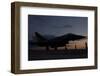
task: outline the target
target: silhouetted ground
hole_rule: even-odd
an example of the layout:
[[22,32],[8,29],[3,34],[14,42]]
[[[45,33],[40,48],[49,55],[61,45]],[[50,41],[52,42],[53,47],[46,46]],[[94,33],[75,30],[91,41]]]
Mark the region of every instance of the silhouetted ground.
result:
[[87,49],[70,49],[66,50],[64,49],[54,50],[55,49],[50,50],[38,49],[39,50],[30,49],[28,53],[28,59],[29,61],[36,60],[49,60],[62,59],[75,59],[84,58],[88,58],[88,53]]

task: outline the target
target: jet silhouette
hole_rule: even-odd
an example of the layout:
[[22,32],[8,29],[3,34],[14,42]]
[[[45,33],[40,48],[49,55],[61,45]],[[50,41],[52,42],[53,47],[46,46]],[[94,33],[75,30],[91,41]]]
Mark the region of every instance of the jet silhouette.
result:
[[43,46],[44,47],[45,46],[47,51],[48,49],[49,51],[49,47],[51,47],[55,49],[56,51],[58,47],[66,46],[65,47],[65,49],[67,49],[66,44],[68,44],[69,41],[72,41],[82,39],[87,37],[79,35],[78,35],[70,33],[57,37],[56,37],[52,39],[47,39],[39,33],[37,32],[35,32],[35,34],[37,41],[37,45],[39,46]]

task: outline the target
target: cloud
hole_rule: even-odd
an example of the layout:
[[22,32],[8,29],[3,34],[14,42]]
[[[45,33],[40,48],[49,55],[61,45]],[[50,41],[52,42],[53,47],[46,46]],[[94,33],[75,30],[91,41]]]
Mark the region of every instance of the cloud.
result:
[[72,28],[72,25],[65,25],[62,27],[71,28]]
[[60,25],[57,26],[57,25],[53,27],[58,28],[72,28],[72,25],[66,24],[68,25],[62,25],[58,26]]

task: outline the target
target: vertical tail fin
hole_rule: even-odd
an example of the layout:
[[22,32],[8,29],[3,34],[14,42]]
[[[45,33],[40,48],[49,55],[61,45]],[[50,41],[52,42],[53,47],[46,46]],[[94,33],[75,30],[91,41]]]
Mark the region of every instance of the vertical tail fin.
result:
[[37,40],[37,41],[41,42],[46,40],[44,37],[37,32],[35,32],[35,33]]

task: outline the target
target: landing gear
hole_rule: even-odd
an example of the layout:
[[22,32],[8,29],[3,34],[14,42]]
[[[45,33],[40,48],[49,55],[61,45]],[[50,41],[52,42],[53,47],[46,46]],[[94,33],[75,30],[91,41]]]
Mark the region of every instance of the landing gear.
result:
[[66,44],[65,46],[65,50],[67,50]]
[[49,46],[46,46],[46,50],[49,50]]
[[86,42],[85,45],[86,49],[88,49],[88,46]]
[[57,47],[53,48],[56,50],[57,50]]

